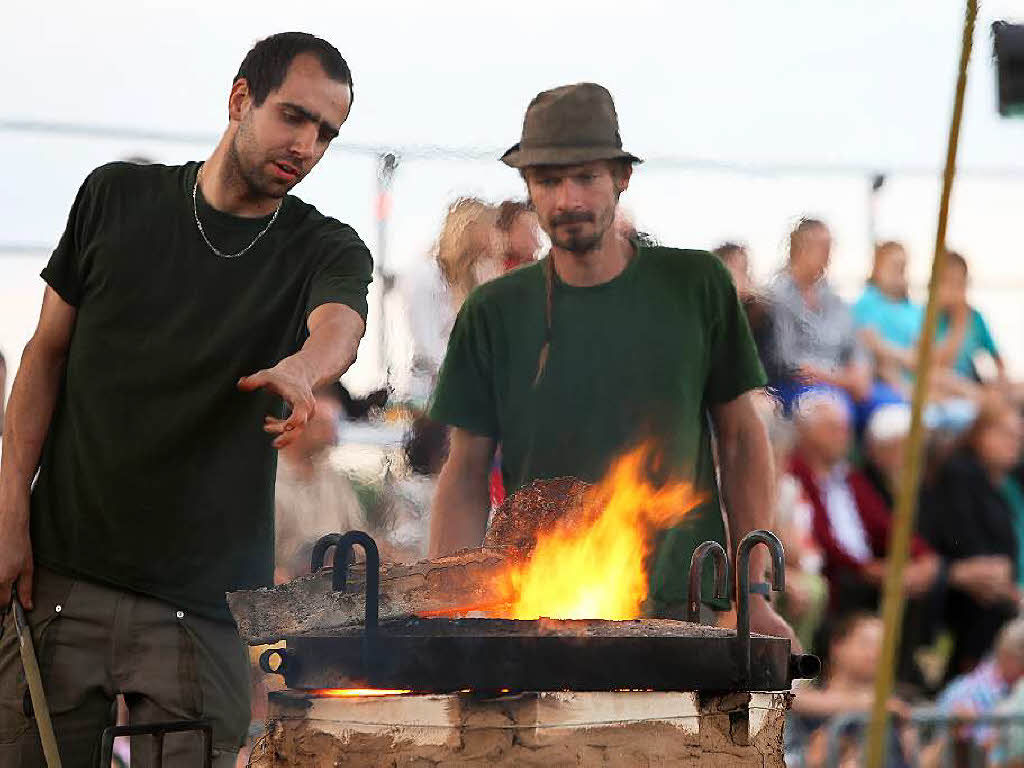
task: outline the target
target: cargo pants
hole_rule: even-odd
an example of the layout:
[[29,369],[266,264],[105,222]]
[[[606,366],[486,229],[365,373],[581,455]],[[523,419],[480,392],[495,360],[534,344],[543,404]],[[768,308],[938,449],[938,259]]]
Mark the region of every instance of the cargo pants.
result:
[[[162,721],[208,719],[213,725],[214,765],[218,768],[232,767],[247,735],[250,719],[250,674],[247,653],[233,625],[196,616],[153,598],[36,568],[33,591],[34,609],[27,612],[46,695],[64,768],[97,768],[102,731],[115,722],[115,695],[123,693],[131,725]],[[0,652],[0,765],[4,768],[46,768],[20,655],[12,612],[4,604]],[[201,737],[197,732],[166,735],[163,756],[166,768],[201,767]],[[132,737],[132,766],[151,766],[152,740],[148,737]]]

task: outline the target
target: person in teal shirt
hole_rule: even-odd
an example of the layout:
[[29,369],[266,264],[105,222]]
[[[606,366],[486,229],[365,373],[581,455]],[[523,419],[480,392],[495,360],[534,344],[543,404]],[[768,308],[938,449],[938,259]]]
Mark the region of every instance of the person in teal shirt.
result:
[[980,352],[989,354],[995,363],[1000,381],[1005,380],[1005,366],[986,322],[978,310],[970,306],[967,300],[968,269],[966,261],[961,254],[949,250],[939,289],[938,298],[941,310],[937,332],[940,343],[938,358],[940,362],[950,367],[959,375],[973,381],[982,381],[974,364]]
[[915,346],[921,330],[923,319],[921,308],[908,299],[907,252],[900,242],[888,241],[876,246],[872,271],[865,290],[853,308],[854,325],[862,342],[872,353],[875,359],[877,378],[899,392],[905,391],[909,375],[915,364]]

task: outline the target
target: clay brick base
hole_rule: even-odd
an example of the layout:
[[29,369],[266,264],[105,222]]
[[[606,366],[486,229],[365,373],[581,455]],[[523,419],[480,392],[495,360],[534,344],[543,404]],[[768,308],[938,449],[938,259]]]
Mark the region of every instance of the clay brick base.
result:
[[562,766],[615,766],[621,768],[660,766],[784,766],[782,744],[784,718],[791,696],[777,693],[743,693],[718,696],[637,691],[606,693],[524,693],[485,698],[471,694],[330,698],[278,693],[271,702],[267,732],[253,751],[249,768],[322,768],[340,766],[375,768],[466,768],[470,766],[558,768]]

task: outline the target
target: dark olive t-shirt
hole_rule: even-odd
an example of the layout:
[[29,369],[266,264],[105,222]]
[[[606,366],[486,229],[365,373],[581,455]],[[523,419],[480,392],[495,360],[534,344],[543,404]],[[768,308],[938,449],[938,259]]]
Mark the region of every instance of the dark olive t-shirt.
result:
[[663,534],[652,564],[652,595],[657,603],[684,602],[689,559],[696,544],[708,539],[726,543],[711,448],[708,408],[764,385],[764,376],[745,315],[728,272],[709,252],[640,246],[625,270],[611,281],[594,287],[572,287],[556,279],[553,292],[551,345],[544,373],[534,388],[538,357],[545,335],[545,281],[543,260],[480,287],[467,299],[455,323],[433,401],[432,418],[501,442],[503,477],[509,493],[536,479],[570,475],[593,482],[602,476],[613,459],[641,441],[651,441],[666,459],[676,480],[691,481],[708,501],[689,514],[683,524]]
[[[36,562],[63,573],[144,593],[210,617],[229,619],[224,592],[272,582],[274,542],[273,506],[276,453],[262,427],[265,414],[283,410],[280,399],[264,391],[243,394],[235,386],[240,377],[271,366],[302,347],[309,313],[324,302],[346,304],[365,318],[372,263],[369,252],[354,230],[290,195],[284,199],[276,221],[254,247],[238,258],[220,258],[202,240],[193,216],[192,192],[199,163],[170,166],[115,163],[100,167],[85,180],[74,202],[65,232],[41,276],[77,313],[66,369],[32,494],[31,529]],[[211,207],[198,195],[198,212],[209,239],[225,254],[244,248],[270,220],[234,217]]]

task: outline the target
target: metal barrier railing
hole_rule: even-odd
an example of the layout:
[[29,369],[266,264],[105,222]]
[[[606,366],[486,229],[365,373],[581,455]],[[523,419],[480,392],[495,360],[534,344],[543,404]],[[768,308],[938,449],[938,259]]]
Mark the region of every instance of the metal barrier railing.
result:
[[[1024,765],[1024,712],[979,714],[974,716],[948,714],[931,708],[914,710],[906,717],[891,717],[888,724],[888,739],[896,739],[905,765],[915,768],[987,768],[991,766]],[[863,764],[866,728],[870,713],[846,713],[834,718],[827,724],[825,767],[836,768],[845,762],[844,746],[848,747],[850,730],[856,730],[857,765]],[[807,764],[803,753],[795,756],[797,765],[804,768]],[[910,748],[904,749],[904,737],[908,737]],[[1020,752],[1011,753],[1011,747],[1016,747]],[[893,735],[893,724],[900,730]]]

